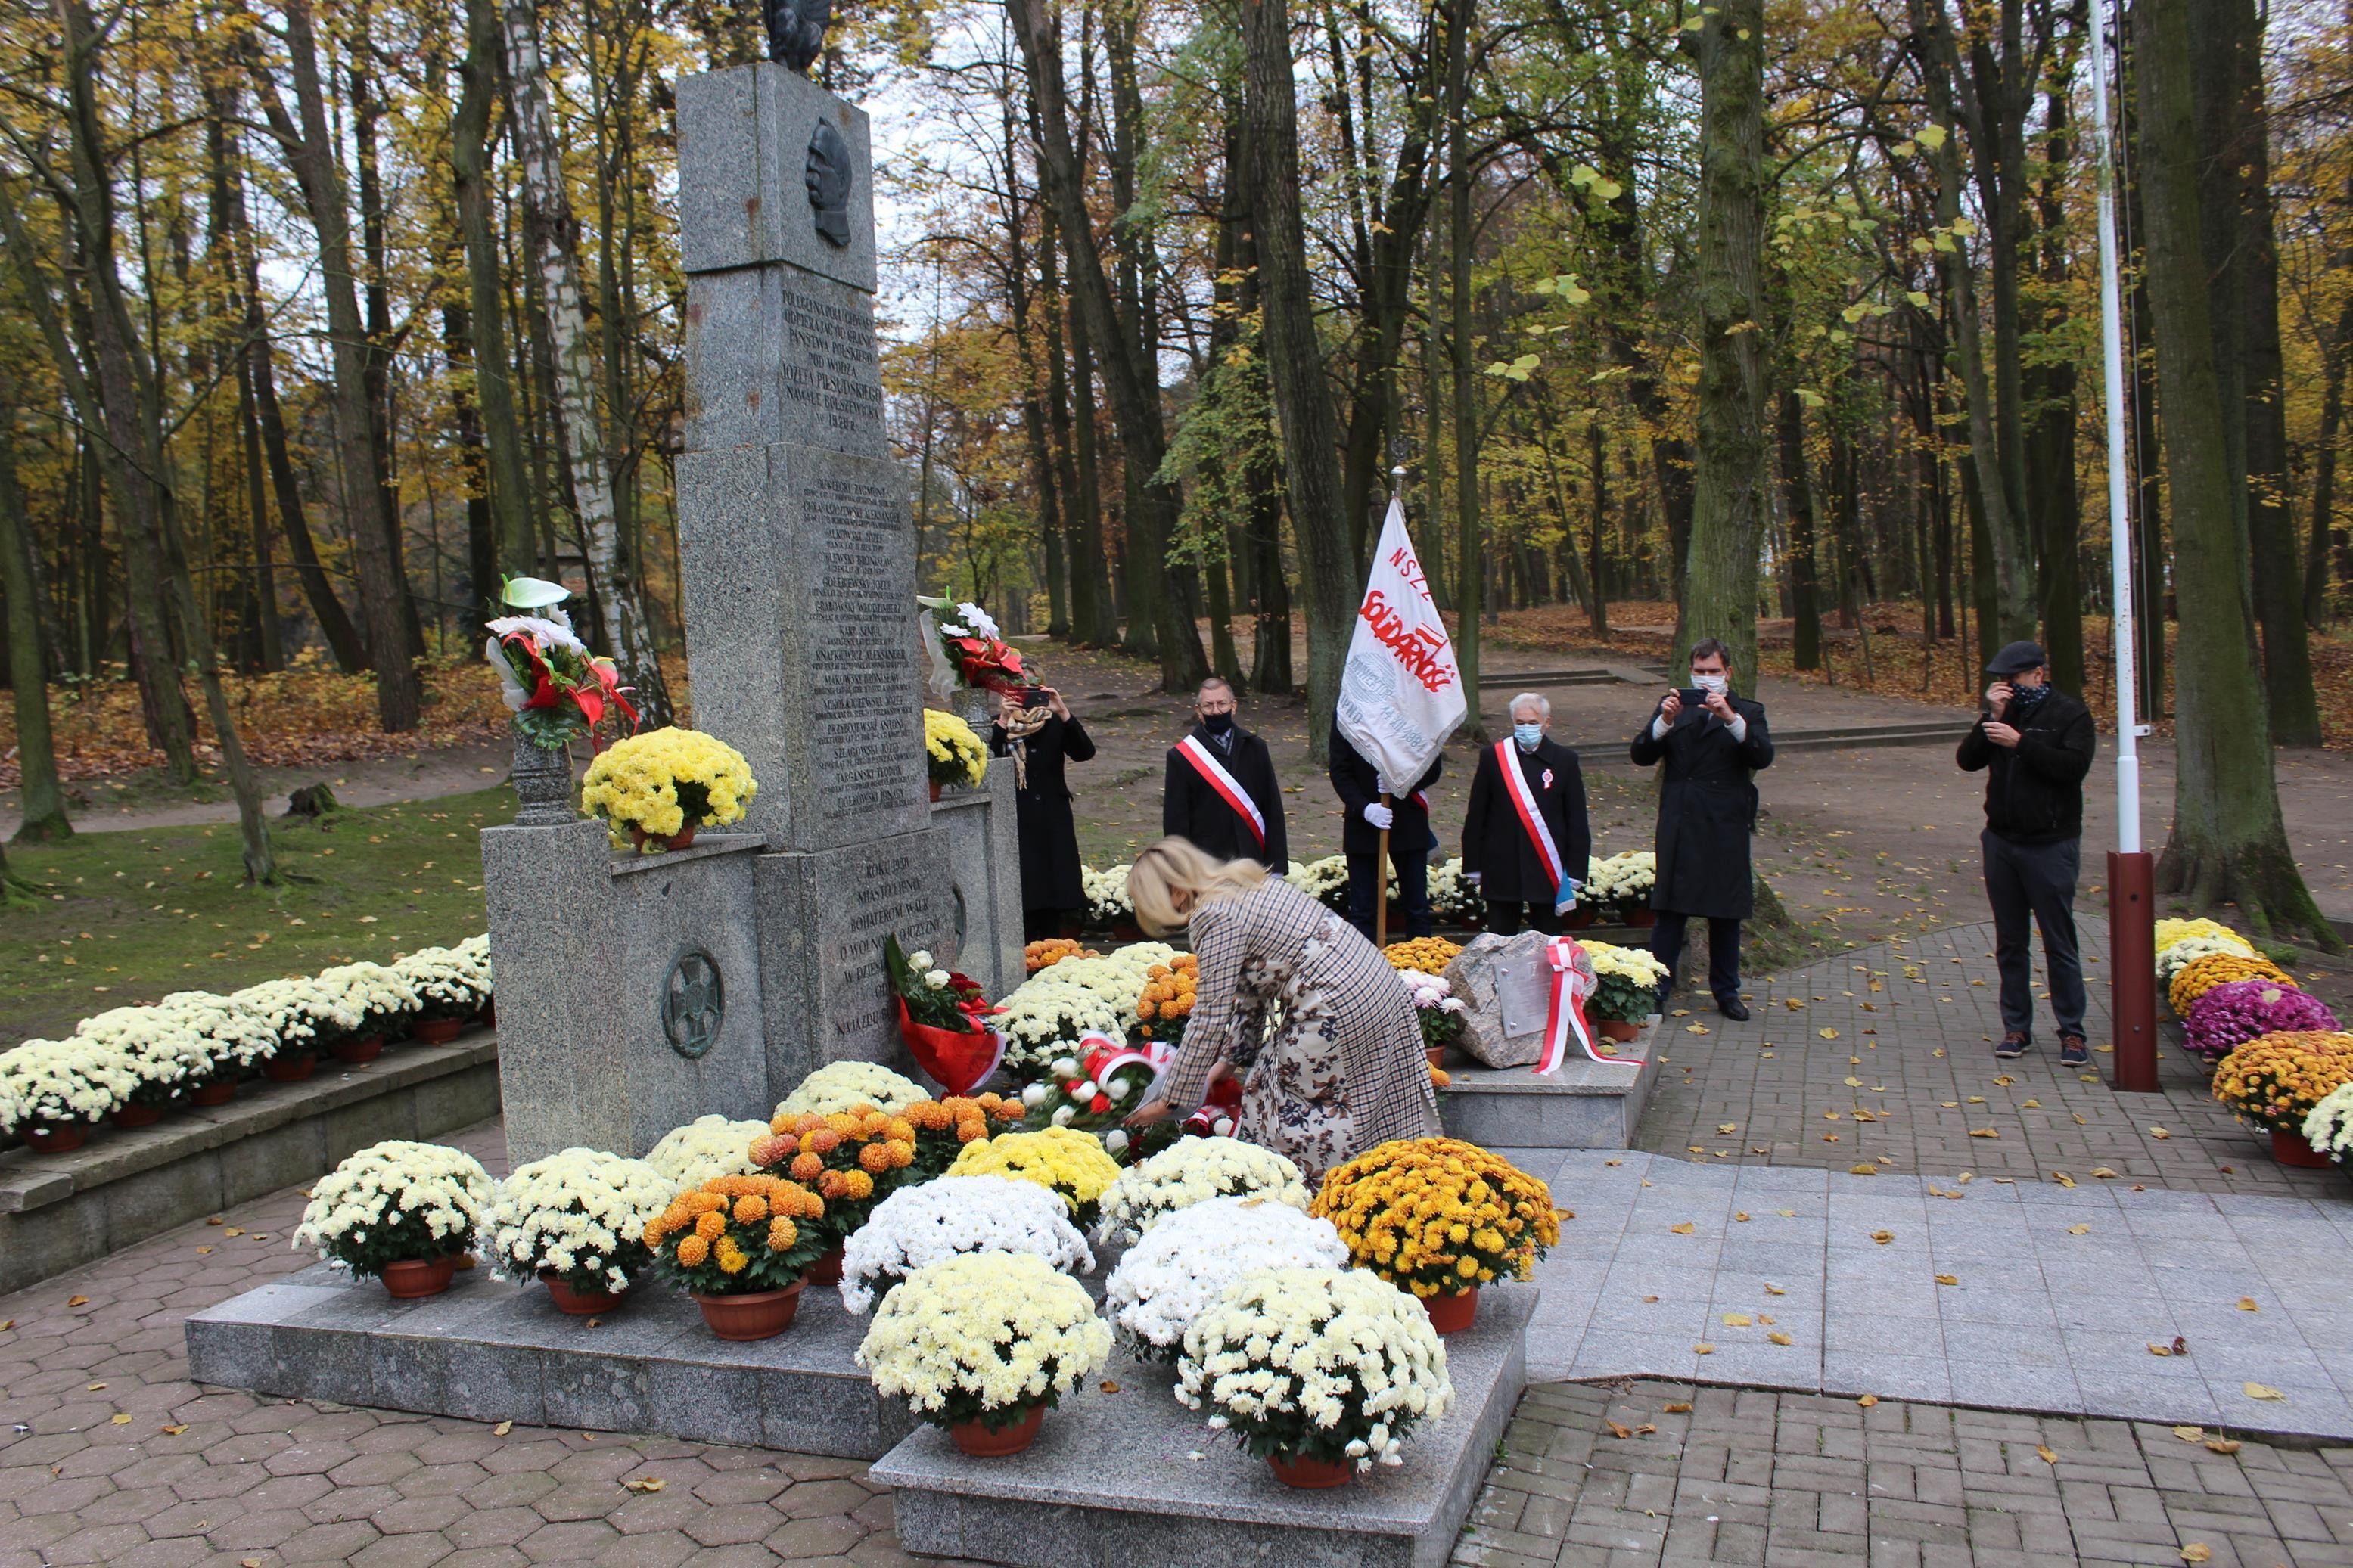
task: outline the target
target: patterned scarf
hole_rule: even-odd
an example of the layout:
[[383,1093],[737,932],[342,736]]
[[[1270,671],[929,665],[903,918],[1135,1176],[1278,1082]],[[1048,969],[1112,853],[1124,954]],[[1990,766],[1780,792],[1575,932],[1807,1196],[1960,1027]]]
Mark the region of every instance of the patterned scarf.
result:
[[1009,752],[1014,763],[1018,789],[1027,789],[1026,753],[1028,738],[1041,730],[1053,713],[1050,706],[1041,706],[1018,710],[1008,718],[1001,714],[998,722],[1008,737]]

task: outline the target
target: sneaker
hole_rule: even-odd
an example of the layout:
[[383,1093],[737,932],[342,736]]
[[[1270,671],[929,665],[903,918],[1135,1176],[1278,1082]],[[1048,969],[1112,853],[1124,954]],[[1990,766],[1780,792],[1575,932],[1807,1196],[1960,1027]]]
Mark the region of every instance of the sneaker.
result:
[[2062,1064],[2070,1067],[2084,1067],[2089,1064],[2089,1052],[2086,1039],[2083,1035],[2063,1033],[2060,1037]]
[[2008,1031],[1996,1048],[1995,1054],[1998,1059],[2006,1060],[2016,1059],[2024,1054],[2030,1043],[2029,1037],[2024,1031]]

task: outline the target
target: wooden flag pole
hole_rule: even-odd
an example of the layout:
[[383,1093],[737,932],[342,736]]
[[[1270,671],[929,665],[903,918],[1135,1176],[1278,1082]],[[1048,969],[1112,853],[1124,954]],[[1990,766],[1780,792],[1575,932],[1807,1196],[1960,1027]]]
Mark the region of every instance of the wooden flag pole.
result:
[[[1390,844],[1390,829],[1385,826],[1379,832],[1377,856],[1375,868],[1376,932],[1376,946],[1385,948],[1387,944],[1388,900],[1386,894],[1386,885],[1389,864]],[[1391,795],[1384,790],[1380,798],[1384,809],[1391,808]]]

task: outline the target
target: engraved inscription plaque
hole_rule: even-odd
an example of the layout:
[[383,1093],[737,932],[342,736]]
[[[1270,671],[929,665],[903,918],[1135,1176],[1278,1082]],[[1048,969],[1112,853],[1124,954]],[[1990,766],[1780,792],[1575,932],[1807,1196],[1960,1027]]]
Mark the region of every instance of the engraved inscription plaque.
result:
[[820,791],[817,797],[825,820],[837,823],[909,810],[918,800],[923,770],[911,764],[902,727],[877,719],[921,708],[918,668],[911,656],[909,563],[913,554],[913,530],[890,472],[880,465],[833,463],[810,466],[800,493],[818,543],[810,605],[813,700],[810,721]]
[[811,437],[839,450],[886,456],[884,405],[871,300],[853,290],[779,268],[779,302],[786,342],[777,372],[783,395],[796,405],[796,415]]
[[831,883],[819,889],[828,923],[818,934],[828,1015],[826,1021],[839,1039],[887,1038],[896,1033],[896,1004],[877,958],[886,934],[921,941],[936,927],[941,898],[933,881],[938,868],[920,850],[930,846],[919,838],[895,840],[892,847],[878,847],[864,862],[855,883]]
[[1552,969],[1540,952],[1523,962],[1503,962],[1496,966],[1495,982],[1503,1037],[1509,1039],[1543,1032],[1548,1021],[1553,987]]

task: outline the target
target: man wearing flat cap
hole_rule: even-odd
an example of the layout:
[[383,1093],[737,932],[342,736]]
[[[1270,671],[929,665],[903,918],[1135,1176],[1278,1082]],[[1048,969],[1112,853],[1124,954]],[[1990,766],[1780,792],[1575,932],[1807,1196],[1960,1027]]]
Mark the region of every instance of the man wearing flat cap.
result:
[[1995,922],[2004,1035],[1994,1054],[2004,1061],[2021,1057],[2033,1041],[2029,917],[2041,931],[2062,1064],[2079,1068],[2089,1062],[2084,1019],[2086,1001],[2073,910],[2080,862],[2084,782],[2096,752],[2096,733],[2089,710],[2079,699],[2052,688],[2044,650],[2031,641],[2015,641],[2002,647],[1989,663],[1984,712],[1957,751],[1959,768],[1989,773],[1982,845],[1985,883]]

